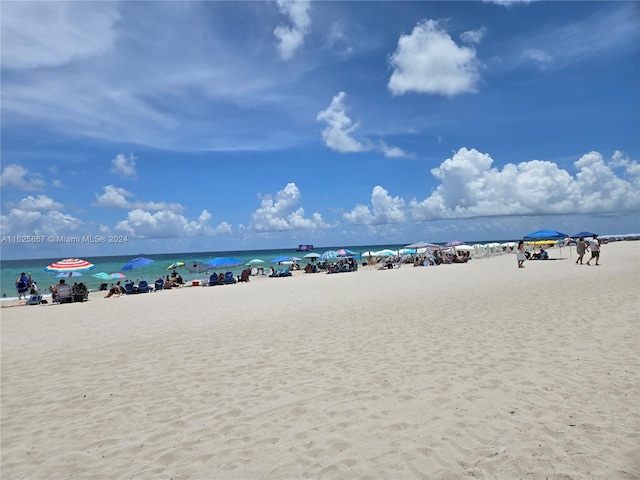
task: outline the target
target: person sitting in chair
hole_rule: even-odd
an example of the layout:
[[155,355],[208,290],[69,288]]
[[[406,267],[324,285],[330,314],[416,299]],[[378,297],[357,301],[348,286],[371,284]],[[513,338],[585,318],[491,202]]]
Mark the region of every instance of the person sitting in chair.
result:
[[64,278],[59,280],[59,284],[54,286],[55,285],[50,285],[49,288],[52,294],[52,299],[54,302],[57,298],[58,294],[58,287],[61,285],[65,285],[66,283]]

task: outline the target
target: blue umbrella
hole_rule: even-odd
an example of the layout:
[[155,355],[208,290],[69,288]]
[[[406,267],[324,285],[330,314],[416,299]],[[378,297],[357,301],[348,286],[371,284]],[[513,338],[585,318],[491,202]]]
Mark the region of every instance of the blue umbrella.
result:
[[61,272],[56,275],[57,278],[62,278],[77,277],[82,276],[82,273],[75,271],[67,273],[68,272]]
[[592,237],[597,234],[590,232],[586,231],[582,231],[580,232],[575,234],[570,237],[571,238],[590,237]]
[[146,266],[155,261],[145,257],[139,257],[134,259],[133,259],[126,263],[126,264],[120,269],[124,271],[128,270],[132,270]]
[[334,250],[328,250],[330,251],[326,251],[321,254],[320,260],[323,261],[330,259],[337,258],[338,256],[338,252]]
[[110,275],[104,272],[99,272],[101,273],[94,274],[92,275],[93,277],[105,280],[109,280],[111,278]]
[[244,264],[244,261],[238,259],[225,257],[216,257],[204,263],[209,267],[213,269],[222,269],[236,267]]
[[552,240],[563,239],[568,237],[568,235],[564,233],[552,230],[541,230],[529,234],[523,237],[524,240]]
[[279,263],[287,261],[293,261],[293,257],[289,256],[279,256],[271,260],[271,263]]

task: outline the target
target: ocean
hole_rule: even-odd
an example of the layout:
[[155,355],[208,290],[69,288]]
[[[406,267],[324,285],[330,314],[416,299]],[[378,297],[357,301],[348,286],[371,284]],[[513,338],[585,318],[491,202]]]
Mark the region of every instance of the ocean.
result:
[[[90,291],[98,291],[102,283],[114,283],[118,280],[104,280],[91,276],[101,272],[109,274],[120,272],[127,276],[120,281],[146,279],[151,285],[157,278],[172,274],[168,267],[175,262],[207,261],[216,257],[227,257],[236,258],[246,263],[255,258],[265,260],[263,265],[267,270],[271,265],[270,260],[282,255],[301,258],[300,266],[305,266],[308,260],[302,257],[309,252],[299,252],[293,249],[272,249],[266,250],[170,253],[164,254],[88,257],[82,258],[97,266],[93,270],[85,272],[79,277],[75,277],[66,281],[86,283]],[[0,300],[16,299],[18,294],[14,284],[22,272],[29,273],[36,282],[40,293],[49,294],[48,286],[60,282],[55,273],[47,273],[42,269],[62,258],[49,258],[45,259],[13,260],[0,260]],[[313,252],[321,254],[325,251],[346,248],[357,253],[384,249],[399,250],[407,244],[348,246],[314,248]],[[130,260],[142,255],[155,261],[144,268],[121,272],[122,267]],[[176,270],[186,281],[209,278],[209,273],[190,273],[184,266]],[[246,267],[241,266],[224,270],[238,275]]]

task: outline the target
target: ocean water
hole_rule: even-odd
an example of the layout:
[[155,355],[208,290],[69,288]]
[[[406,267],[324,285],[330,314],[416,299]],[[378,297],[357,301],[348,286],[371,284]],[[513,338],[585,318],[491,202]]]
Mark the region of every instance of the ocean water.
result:
[[[127,276],[120,281],[135,280],[145,279],[151,284],[159,277],[164,277],[172,273],[167,267],[175,262],[206,261],[216,257],[227,257],[236,258],[246,263],[255,258],[264,260],[263,266],[267,269],[272,265],[271,260],[281,255],[294,256],[302,259],[300,263],[303,267],[309,260],[303,258],[307,252],[299,252],[294,249],[280,249],[241,251],[201,252],[116,256],[88,257],[82,258],[97,266],[92,271],[82,272],[82,276],[67,279],[67,283],[82,282],[86,284],[90,291],[97,291],[102,283],[114,283],[118,280],[104,280],[93,277],[92,275],[101,272],[109,274],[120,272]],[[55,273],[47,273],[42,270],[52,263],[61,260],[60,258],[50,258],[46,259],[14,260],[0,260],[0,299],[5,300],[18,298],[15,283],[22,272],[29,273],[36,282],[40,293],[49,294],[48,286],[60,282]],[[347,246],[314,248],[313,252],[321,254],[327,250],[336,250],[340,248],[346,248],[358,253],[370,250],[379,250],[387,248],[394,250],[404,248],[405,244],[400,245],[392,244],[385,245]],[[122,272],[121,268],[130,260],[142,255],[155,261],[149,265],[143,268]],[[208,278],[213,269],[208,273],[191,273],[183,266],[177,270],[186,282],[193,280]],[[238,275],[246,267],[241,266],[224,270]]]

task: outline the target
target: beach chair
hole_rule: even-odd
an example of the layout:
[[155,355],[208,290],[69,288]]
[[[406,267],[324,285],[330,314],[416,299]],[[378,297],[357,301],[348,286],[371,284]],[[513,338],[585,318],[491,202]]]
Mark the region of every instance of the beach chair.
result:
[[142,280],[139,282],[138,289],[138,293],[148,293],[151,291],[147,281],[146,280]]
[[249,278],[251,274],[251,271],[248,269],[246,269],[242,271],[240,277],[238,278],[238,282],[249,282]]
[[42,295],[35,294],[31,294],[27,302],[27,305],[38,305],[42,303]]
[[155,289],[156,291],[161,290],[163,290],[164,286],[164,281],[161,279],[159,279],[155,281],[154,286],[155,284]]
[[235,284],[236,282],[236,280],[233,274],[233,272],[226,272],[223,278],[224,278],[224,284]]
[[56,293],[54,301],[60,304],[65,303],[72,303],[73,301],[72,289],[71,285],[65,284],[59,284],[56,289]]
[[72,290],[73,302],[82,302],[88,300],[89,293],[87,288],[84,283],[80,283],[73,286]]
[[99,291],[107,291],[108,289],[108,283],[102,283],[99,288]]
[[138,293],[133,283],[125,283],[125,293],[128,294],[134,294]]

